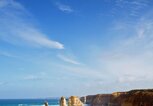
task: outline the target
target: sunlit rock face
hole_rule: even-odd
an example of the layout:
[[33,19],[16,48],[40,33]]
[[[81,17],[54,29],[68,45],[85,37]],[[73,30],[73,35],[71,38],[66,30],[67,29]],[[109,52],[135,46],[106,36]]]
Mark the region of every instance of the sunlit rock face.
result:
[[112,95],[110,94],[100,94],[96,95],[96,96],[92,101],[91,106],[108,106],[110,102]]
[[153,106],[153,89],[146,89],[144,90],[133,90],[126,92],[117,92],[110,94],[102,94],[94,95],[90,95],[86,97],[86,103],[89,104],[91,105],[89,106]]
[[67,106],[66,100],[65,97],[61,97],[60,102],[60,106]]
[[111,94],[115,97],[118,97],[122,95],[127,94],[126,92],[115,92]]
[[68,101],[68,106],[83,106],[83,104],[80,99],[76,96],[71,96]]

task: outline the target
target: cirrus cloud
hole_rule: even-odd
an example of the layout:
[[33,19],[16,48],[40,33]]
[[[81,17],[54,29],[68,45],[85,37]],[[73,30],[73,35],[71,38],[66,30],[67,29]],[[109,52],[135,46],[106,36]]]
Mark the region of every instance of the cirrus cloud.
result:
[[80,63],[79,62],[75,60],[65,56],[60,54],[58,54],[57,57],[66,62],[77,65],[82,64]]
[[69,5],[67,5],[57,2],[56,5],[59,10],[65,12],[66,13],[70,13],[74,11]]
[[0,32],[1,32],[0,36],[0,40],[2,40],[9,43],[19,45],[28,45],[36,47],[44,47],[48,48],[63,49],[64,47],[65,46],[61,43],[57,41],[52,40],[44,33],[37,27],[36,27],[34,22],[31,20],[33,20],[31,15],[30,14],[24,7],[24,6],[17,2],[13,0],[1,0],[0,3]]

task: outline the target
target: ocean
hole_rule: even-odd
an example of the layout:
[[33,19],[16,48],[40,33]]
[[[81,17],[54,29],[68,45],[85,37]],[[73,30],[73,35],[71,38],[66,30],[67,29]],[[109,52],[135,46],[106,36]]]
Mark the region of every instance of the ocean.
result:
[[[44,102],[47,101],[49,105],[50,106],[59,106],[59,99],[0,99],[0,106],[44,106]],[[83,105],[86,106],[88,105]]]
[[0,99],[0,106],[44,106],[44,102],[47,101],[49,105],[50,106],[59,106],[59,99]]

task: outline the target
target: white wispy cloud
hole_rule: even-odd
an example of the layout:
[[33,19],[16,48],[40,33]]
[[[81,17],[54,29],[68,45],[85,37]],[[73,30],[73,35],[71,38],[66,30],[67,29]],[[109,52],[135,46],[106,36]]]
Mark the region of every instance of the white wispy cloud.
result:
[[39,76],[33,75],[30,75],[26,76],[22,79],[27,80],[39,80],[43,79]]
[[121,14],[124,14],[124,17],[126,15],[135,16],[139,16],[140,13],[141,15],[141,10],[142,10],[149,5],[149,0],[135,0],[131,1],[127,0],[115,0],[115,6],[116,6],[113,11],[113,13],[117,13],[116,12],[121,10]]
[[63,4],[59,2],[57,2],[56,5],[59,10],[64,12],[69,13],[74,12],[74,10],[68,5]]
[[58,67],[62,69],[66,72],[70,72],[69,73],[74,75],[77,76],[81,77],[82,78],[88,78],[86,79],[90,78],[88,79],[93,78],[90,80],[93,80],[100,79],[100,80],[104,78],[103,73],[101,72],[97,69],[92,68],[89,66],[84,66],[82,67],[78,66],[74,66],[62,65],[58,65]]
[[[111,26],[113,30],[108,29],[110,32],[109,35],[117,37],[113,39],[112,38],[108,39],[111,41],[107,49],[99,47],[98,51],[94,48],[93,47],[91,51],[95,51],[94,54],[88,55],[92,58],[88,61],[94,61],[93,64],[98,66],[96,70],[94,67],[89,72],[90,74],[87,73],[89,69],[69,69],[75,71],[77,74],[77,70],[79,70],[80,76],[83,76],[85,71],[92,80],[89,80],[84,84],[90,88],[94,89],[94,90],[90,92],[99,91],[105,91],[128,90],[138,88],[152,88],[153,84],[151,83],[153,80],[153,66],[152,68],[153,60],[153,28],[153,20],[151,17],[153,16],[153,12],[149,10],[149,12],[138,18],[137,21],[130,23],[126,22],[129,20],[124,21],[121,19],[122,20],[117,20],[116,25],[112,26]],[[87,67],[93,67],[91,66],[93,65],[89,66]],[[93,57],[91,56],[94,55]],[[96,54],[96,59],[95,57]],[[80,73],[83,72],[82,74]]]
[[82,64],[77,61],[69,57],[62,55],[63,54],[58,54],[57,57],[64,61],[69,63],[78,65],[80,64]]
[[[151,17],[153,16],[153,13],[151,12],[148,13],[140,18],[138,22],[133,22],[132,24],[128,24],[128,26],[123,26],[125,30],[122,33],[122,27],[119,31],[118,27],[117,30],[115,30],[111,33],[120,32],[121,36],[123,35],[121,34],[128,35],[128,39],[127,37],[124,39],[119,39],[115,41],[117,42],[112,42],[112,47],[108,50],[102,53],[102,56],[100,61],[105,65],[105,70],[107,70],[113,76],[122,84],[126,83],[130,84],[131,83],[137,83],[140,85],[131,85],[130,88],[138,86],[140,87],[144,87],[145,82],[149,82],[153,81],[153,69],[152,65],[153,61],[153,30],[152,32],[153,25],[153,21]],[[117,25],[117,27],[120,26],[122,25]],[[120,22],[117,23],[120,24]],[[149,85],[146,86],[149,87]]]
[[43,47],[50,48],[63,49],[64,47],[62,43],[49,39],[46,34],[42,32],[39,28],[37,28],[32,20],[33,20],[32,17],[28,11],[19,3],[13,0],[1,0],[0,3],[0,32],[1,30],[0,40],[2,40],[9,43],[20,45],[28,45],[36,47]]
[[42,80],[46,78],[47,78],[47,73],[45,72],[39,72],[37,73],[25,75],[22,79],[24,80],[28,80],[31,81],[32,80],[33,81]]

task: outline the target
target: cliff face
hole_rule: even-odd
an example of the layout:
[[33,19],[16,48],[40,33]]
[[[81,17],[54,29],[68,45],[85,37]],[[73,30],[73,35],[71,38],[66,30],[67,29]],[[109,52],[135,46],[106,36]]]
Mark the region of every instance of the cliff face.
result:
[[110,94],[102,94],[94,95],[86,96],[86,103],[91,105],[92,106],[153,106],[153,90],[132,90],[128,92],[117,92]]
[[128,92],[127,93],[125,97],[124,98],[124,102],[123,100],[122,106],[127,106],[127,104],[131,103],[130,104],[129,106],[153,106],[153,90],[133,90]]
[[110,94],[100,94],[102,95],[99,94],[97,95],[95,95],[97,96],[93,99],[92,104],[91,106],[108,106],[109,101],[110,102],[112,95]]
[[[80,99],[83,103],[90,104],[93,102],[94,98],[96,98],[96,95],[89,95],[85,97],[81,97]],[[84,101],[84,98],[86,98],[86,101]]]

